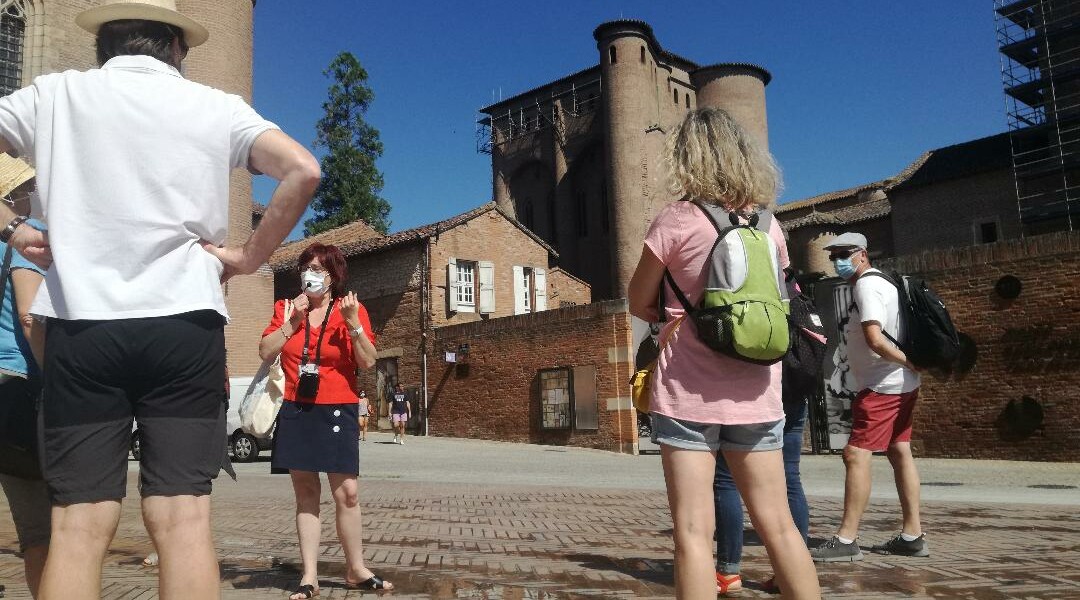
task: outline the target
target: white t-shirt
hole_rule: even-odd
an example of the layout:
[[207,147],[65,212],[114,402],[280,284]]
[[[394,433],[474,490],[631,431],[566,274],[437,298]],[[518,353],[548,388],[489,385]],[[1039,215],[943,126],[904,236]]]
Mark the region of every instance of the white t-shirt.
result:
[[862,328],[862,323],[877,321],[883,330],[895,338],[899,337],[899,303],[897,289],[886,278],[866,275],[871,272],[880,272],[876,269],[870,269],[857,279],[854,291],[855,307],[850,315],[845,330],[848,360],[858,390],[871,389],[882,394],[900,394],[915,390],[920,384],[919,374],[891,361],[884,360],[868,347]]
[[163,316],[210,308],[228,317],[219,280],[223,265],[199,246],[200,238],[220,245],[227,238],[230,169],[248,166],[251,147],[260,134],[277,127],[259,116],[242,98],[184,79],[175,68],[148,56],[119,56],[98,69],[51,74],[36,78],[33,84],[0,100],[0,135],[37,168],[38,198],[31,211],[47,223],[54,262],[30,311],[34,314],[72,320],[103,320]]

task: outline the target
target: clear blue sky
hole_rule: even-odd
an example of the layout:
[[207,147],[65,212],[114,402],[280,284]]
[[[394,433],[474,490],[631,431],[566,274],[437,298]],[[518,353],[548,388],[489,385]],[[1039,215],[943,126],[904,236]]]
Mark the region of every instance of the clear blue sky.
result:
[[[592,31],[601,22],[625,17],[649,21],[662,47],[702,64],[742,61],[763,65],[775,76],[767,91],[770,146],[785,174],[782,203],[895,175],[924,151],[1004,131],[1006,124],[991,0],[909,0],[902,2],[853,2],[849,0],[665,1],[431,2],[363,2],[356,0],[322,0],[302,3],[262,2],[255,8],[255,108],[303,143],[310,144],[329,82],[321,73],[339,51],[352,51],[368,71],[376,99],[367,119],[380,130],[386,151],[378,164],[387,181],[383,194],[392,205],[392,232],[464,212],[491,199],[490,157],[475,152],[474,134],[478,108],[490,103],[499,89],[507,97],[599,62]],[[255,199],[266,203],[272,190],[270,180],[256,177]]]

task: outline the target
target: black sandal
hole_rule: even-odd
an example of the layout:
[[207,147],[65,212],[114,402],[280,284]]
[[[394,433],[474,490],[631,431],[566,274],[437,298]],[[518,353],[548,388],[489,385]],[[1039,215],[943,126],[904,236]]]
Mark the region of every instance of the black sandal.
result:
[[355,589],[370,590],[377,590],[394,589],[392,588],[387,588],[386,583],[383,579],[373,574],[372,577],[362,582],[356,583],[346,581],[346,587]]
[[302,584],[290,595],[290,599],[293,595],[302,594],[304,599],[310,599],[319,595],[319,591],[313,584]]

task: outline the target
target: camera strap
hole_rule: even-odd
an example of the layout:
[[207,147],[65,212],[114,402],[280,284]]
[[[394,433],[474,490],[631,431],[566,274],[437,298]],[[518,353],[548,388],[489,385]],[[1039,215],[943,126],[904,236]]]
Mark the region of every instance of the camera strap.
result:
[[[321,361],[321,346],[323,338],[329,318],[334,306],[335,301],[333,298],[330,304],[327,308],[326,312],[324,316],[317,341],[316,354],[314,365],[318,366]],[[307,364],[309,359],[310,326],[308,321],[305,318],[304,339],[304,344],[302,354],[301,365]]]

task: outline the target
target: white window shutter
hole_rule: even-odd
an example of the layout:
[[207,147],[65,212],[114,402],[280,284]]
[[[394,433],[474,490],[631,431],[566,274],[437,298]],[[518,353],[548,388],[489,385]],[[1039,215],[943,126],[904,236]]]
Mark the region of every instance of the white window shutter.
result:
[[447,270],[447,279],[446,292],[448,312],[458,312],[457,300],[458,296],[457,263],[456,258],[450,257]]
[[525,287],[523,282],[524,274],[524,269],[520,266],[513,266],[513,284],[514,314],[516,315],[528,312],[524,303]]
[[538,312],[546,310],[546,299],[547,295],[546,280],[546,270],[541,268],[533,268],[534,291],[533,296],[533,303],[534,311]]
[[494,270],[494,263],[489,261],[479,261],[478,265],[479,275],[479,312],[482,314],[491,314],[495,312]]

